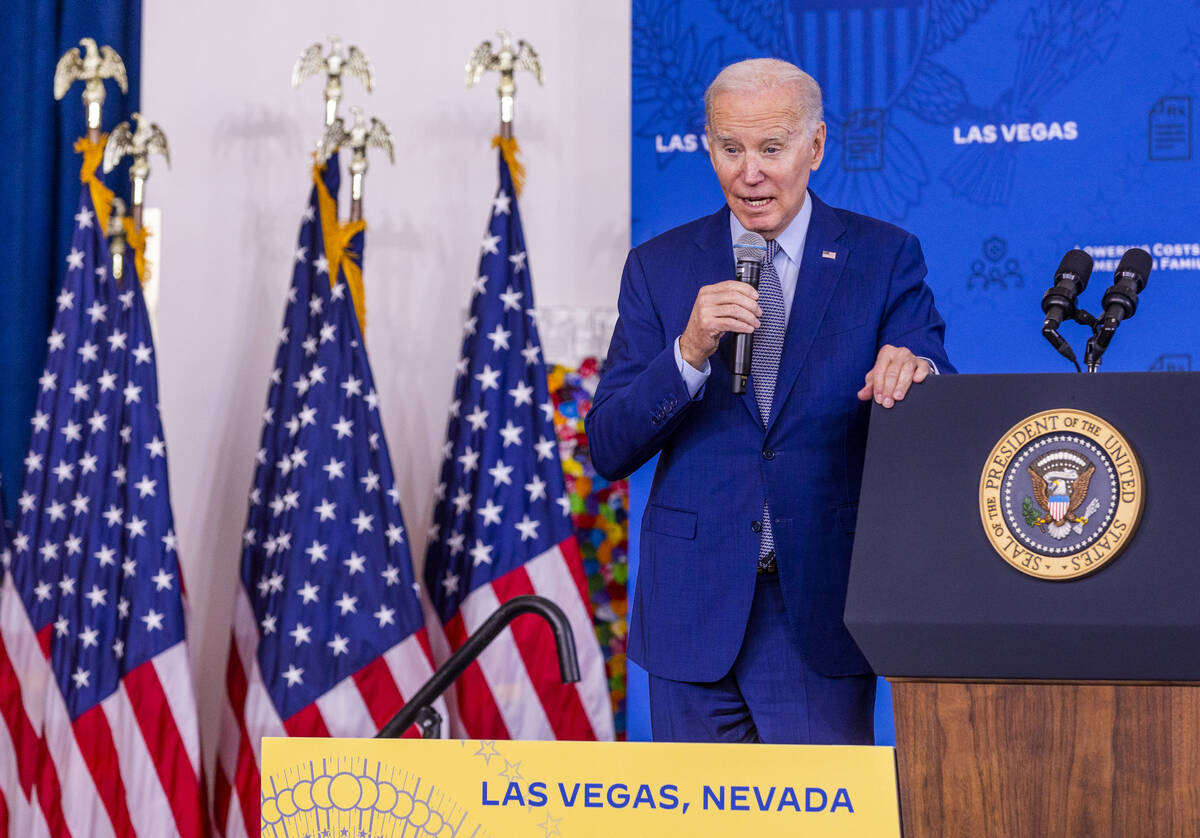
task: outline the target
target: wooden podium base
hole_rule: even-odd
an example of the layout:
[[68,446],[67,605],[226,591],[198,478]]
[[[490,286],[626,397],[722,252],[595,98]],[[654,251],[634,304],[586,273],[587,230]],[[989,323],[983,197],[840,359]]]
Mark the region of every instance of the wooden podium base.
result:
[[1154,683],[1102,683],[1000,682],[897,679],[892,680],[902,818],[906,838],[1077,836],[1095,838],[1102,836],[1200,836],[1200,684]]

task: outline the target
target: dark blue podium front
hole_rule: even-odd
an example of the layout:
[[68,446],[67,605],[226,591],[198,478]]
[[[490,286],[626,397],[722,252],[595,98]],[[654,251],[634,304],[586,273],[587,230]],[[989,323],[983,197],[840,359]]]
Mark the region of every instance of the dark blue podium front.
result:
[[[845,617],[849,629],[875,671],[890,678],[1142,681],[1200,681],[1200,373],[1102,373],[1098,374],[985,375],[941,376],[913,389],[905,402],[890,411],[876,406],[872,415]],[[1008,565],[989,544],[979,513],[980,479],[992,448],[1021,419],[1048,409],[1082,410],[1106,419],[1128,440],[1141,462],[1146,494],[1140,526],[1122,553],[1090,576],[1052,582],[1027,575]]]

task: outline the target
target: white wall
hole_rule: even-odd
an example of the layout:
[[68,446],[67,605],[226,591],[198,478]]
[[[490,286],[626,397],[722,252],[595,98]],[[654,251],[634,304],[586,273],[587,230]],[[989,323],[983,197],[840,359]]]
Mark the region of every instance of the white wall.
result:
[[215,754],[232,606],[252,465],[301,212],[307,199],[311,150],[323,127],[322,80],[310,79],[297,91],[289,86],[291,69],[302,48],[333,33],[362,48],[374,64],[376,91],[369,96],[355,78],[346,80],[342,114],[355,103],[386,123],[394,136],[398,163],[374,155],[365,190],[368,344],[415,558],[422,556],[461,325],[497,175],[490,141],[499,118],[494,74],[469,92],[464,86],[464,64],[473,47],[502,27],[533,44],[542,58],[547,84],[540,88],[529,74],[519,76],[515,127],[529,175],[521,206],[539,307],[612,307],[629,238],[629,2],[578,3],[540,0],[459,0],[439,3],[278,0],[179,2],[148,0],[144,12],[142,101],[145,115],[162,126],[171,142],[172,169],[159,162],[147,187],[147,204],[163,209],[161,288],[157,322],[161,405],[169,449],[172,497],[191,608],[190,632],[207,765]]

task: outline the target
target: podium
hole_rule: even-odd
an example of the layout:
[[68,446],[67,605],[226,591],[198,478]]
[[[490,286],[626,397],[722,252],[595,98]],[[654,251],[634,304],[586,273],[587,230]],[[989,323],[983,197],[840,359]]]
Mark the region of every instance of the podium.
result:
[[[1200,835],[1200,491],[1200,373],[1110,373],[1106,374],[942,376],[914,388],[901,406],[872,413],[845,617],[851,633],[875,670],[892,681],[902,819],[906,836],[1102,836]],[[1004,559],[989,539],[981,504],[989,459],[1014,427],[1045,411],[1094,413],[1120,432],[1140,461],[1144,503],[1136,529],[1116,556],[1088,574],[1056,581],[1029,575]],[[1009,458],[1017,467],[1001,488],[1025,531],[1048,529],[1041,501],[1021,500],[1020,480],[1060,444],[1054,436],[1029,456]],[[1060,542],[1034,534],[1032,551],[1047,550],[1056,569]]]

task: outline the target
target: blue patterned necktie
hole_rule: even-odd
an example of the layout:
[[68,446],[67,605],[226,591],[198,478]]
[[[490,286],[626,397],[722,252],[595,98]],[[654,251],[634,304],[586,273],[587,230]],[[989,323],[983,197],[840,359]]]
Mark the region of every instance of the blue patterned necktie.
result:
[[[759,328],[754,332],[751,371],[755,396],[764,428],[770,416],[784,340],[785,328],[785,309],[781,284],[773,261],[780,248],[778,242],[770,239],[767,243],[767,254],[762,264],[758,293],[758,302],[762,312]],[[763,568],[768,565],[775,546],[769,505],[764,501],[760,542],[759,567]]]

